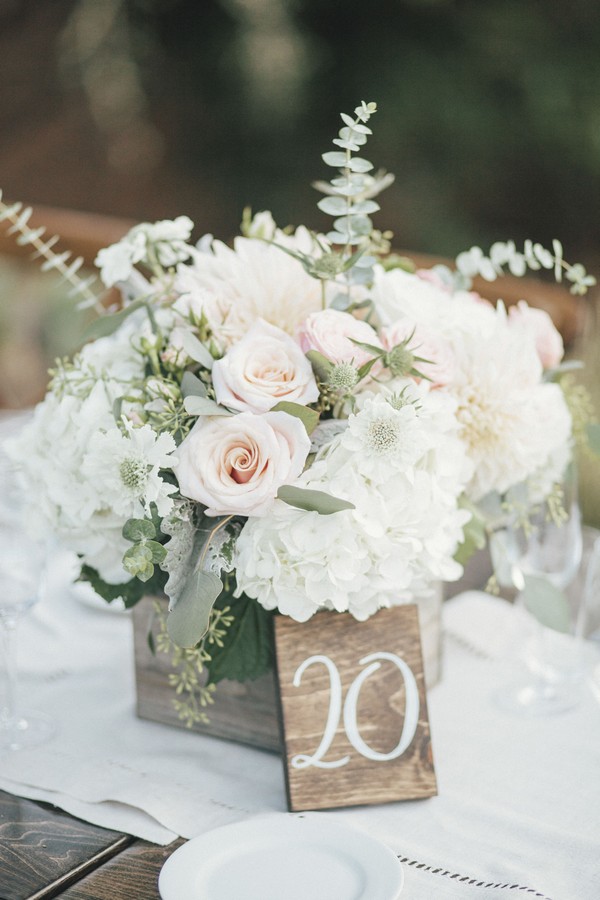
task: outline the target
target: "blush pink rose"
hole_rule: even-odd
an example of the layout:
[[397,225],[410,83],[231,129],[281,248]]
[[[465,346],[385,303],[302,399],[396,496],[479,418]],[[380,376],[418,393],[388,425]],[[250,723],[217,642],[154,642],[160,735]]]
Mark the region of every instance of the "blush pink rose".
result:
[[371,326],[348,313],[331,309],[326,309],[311,314],[304,322],[299,331],[300,346],[305,353],[315,349],[333,363],[347,362],[359,367],[371,359],[372,355],[355,344],[354,340],[380,347],[381,343],[375,331]]
[[213,383],[218,403],[236,410],[260,413],[268,411],[280,401],[289,401],[305,405],[318,400],[319,392],[310,364],[296,341],[281,329],[259,319],[239,342],[233,345],[223,358],[215,362],[212,371]]
[[421,325],[417,325],[408,318],[403,318],[382,329],[380,335],[384,347],[389,350],[406,340],[415,331],[408,345],[408,349],[416,356],[423,357],[431,362],[416,362],[415,367],[430,379],[433,387],[442,387],[450,383],[454,378],[456,367],[455,357],[452,349],[446,340]]
[[229,417],[206,417],[200,419],[178,449],[179,461],[175,469],[181,494],[205,505],[207,516],[237,514],[245,516],[261,516],[267,513],[281,485],[294,481],[302,472],[310,447],[310,440],[300,419],[283,412],[270,412],[260,415],[245,412]]
[[555,368],[561,361],[564,354],[564,347],[562,337],[554,325],[550,316],[547,312],[542,309],[531,307],[523,299],[509,309],[509,323],[526,329],[533,337],[538,355],[544,369]]

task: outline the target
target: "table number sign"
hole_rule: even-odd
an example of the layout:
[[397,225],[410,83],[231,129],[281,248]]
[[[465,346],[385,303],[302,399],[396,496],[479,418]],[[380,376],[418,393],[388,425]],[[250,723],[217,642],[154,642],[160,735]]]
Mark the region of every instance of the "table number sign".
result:
[[348,614],[321,612],[302,624],[282,615],[275,618],[275,639],[289,810],[293,811],[322,809],[429,797],[437,793],[425,691],[417,606],[412,604],[381,610],[362,624]]

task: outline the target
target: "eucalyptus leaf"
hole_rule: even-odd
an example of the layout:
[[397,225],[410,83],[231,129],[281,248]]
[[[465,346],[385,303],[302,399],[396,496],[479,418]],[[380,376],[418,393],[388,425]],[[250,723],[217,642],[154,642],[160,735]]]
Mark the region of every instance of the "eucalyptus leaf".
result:
[[353,204],[350,210],[351,214],[364,214],[369,215],[380,210],[380,207],[378,203],[372,200],[366,200]]
[[332,308],[339,311],[344,311],[348,310],[349,304],[352,298],[346,293],[338,293],[333,299],[329,305],[331,309]]
[[355,508],[354,504],[350,502],[321,491],[302,488],[290,485],[282,485],[277,492],[277,498],[293,507],[308,511],[313,511],[323,515],[329,515],[341,511]]
[[167,554],[166,548],[160,543],[151,539],[143,545],[150,551],[152,563],[157,564],[161,563],[165,558]]
[[123,309],[116,313],[101,316],[90,324],[85,330],[82,336],[82,343],[87,343],[88,341],[113,334],[130,315],[139,309],[148,305],[145,300],[139,299],[122,308]]
[[570,619],[570,612],[568,600],[564,593],[557,588],[546,579],[538,576],[524,575],[525,586],[521,594],[521,598],[527,610],[544,626],[559,632],[565,633],[569,631]]
[[365,173],[373,169],[373,164],[369,161],[360,157],[352,157],[348,163],[348,167],[351,171],[359,173]]
[[114,400],[113,404],[112,409],[113,416],[116,422],[120,422],[121,418],[123,399],[122,397],[119,397]]
[[123,566],[128,573],[144,582],[148,581],[154,574],[154,566],[152,560],[152,550],[144,543],[137,543],[128,549],[123,556]]
[[591,450],[597,455],[600,456],[600,423],[589,423],[586,428],[587,439]]
[[192,373],[187,371],[184,372],[181,384],[181,393],[184,398],[190,396],[206,397],[207,395],[206,385],[196,376]]
[[156,528],[152,521],[148,519],[130,519],[123,525],[122,534],[125,539],[136,543],[142,541],[155,539],[156,535]]
[[211,611],[223,588],[221,580],[211,572],[197,571],[190,575],[175,606],[168,615],[167,624],[168,634],[176,645],[185,648],[195,647],[206,633],[208,628]]
[[358,151],[360,148],[360,144],[356,141],[349,137],[348,139],[337,138],[332,141],[335,145],[347,150],[354,151]]
[[205,346],[194,334],[185,329],[182,334],[182,339],[183,347],[186,352],[194,361],[199,363],[208,370],[212,370],[214,359],[209,351]]
[[317,205],[320,210],[330,215],[337,216],[346,213],[347,204],[345,200],[340,197],[335,197],[329,196],[320,200]]
[[569,372],[580,370],[584,368],[584,362],[577,360],[569,360],[561,363],[555,367],[549,369],[544,372],[543,380],[546,382],[553,382],[559,380],[561,376]]
[[319,413],[309,407],[289,401],[281,401],[271,408],[271,412],[275,412],[280,411],[300,419],[309,435],[313,432],[319,421]]
[[467,507],[471,513],[471,518],[466,524],[463,529],[463,541],[459,546],[454,556],[455,561],[464,566],[476,550],[480,550],[484,548],[486,544],[486,535],[485,520],[478,513],[475,507],[470,504],[464,503],[462,505]]
[[307,358],[311,364],[314,373],[320,382],[327,382],[334,364],[318,351],[311,350],[306,353]]
[[190,415],[203,416],[229,416],[233,414],[226,408],[207,398],[195,395],[185,396],[184,403],[184,408]]
[[347,158],[345,153],[341,151],[330,151],[322,154],[322,158],[327,165],[338,168],[343,167],[346,165]]

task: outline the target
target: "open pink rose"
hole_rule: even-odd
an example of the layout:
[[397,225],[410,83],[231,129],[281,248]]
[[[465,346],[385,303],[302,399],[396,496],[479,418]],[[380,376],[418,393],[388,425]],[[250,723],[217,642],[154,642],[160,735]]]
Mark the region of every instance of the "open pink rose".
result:
[[559,364],[564,354],[564,347],[562,337],[554,325],[550,316],[546,311],[538,308],[530,307],[525,301],[521,300],[509,309],[509,324],[521,326],[529,331],[534,339],[537,352],[544,369],[553,368]]
[[260,415],[245,412],[231,417],[208,417],[200,419],[178,449],[179,462],[175,470],[181,494],[205,505],[209,516],[236,514],[247,516],[261,516],[267,513],[281,485],[294,481],[302,471],[310,448],[310,440],[300,419],[283,412],[270,412]]
[[450,383],[454,377],[456,366],[454,354],[448,342],[442,337],[430,331],[422,325],[417,325],[408,318],[403,318],[386,327],[381,330],[381,339],[385,349],[390,350],[407,339],[412,333],[413,336],[408,345],[408,349],[416,356],[421,357],[431,362],[416,362],[415,367],[432,381],[432,387],[441,387]]
[[326,309],[311,314],[304,322],[299,331],[300,344],[304,353],[315,349],[333,363],[349,362],[359,367],[371,359],[372,355],[352,342],[359,341],[377,346],[381,346],[378,336],[371,326],[348,313],[331,309]]
[[235,410],[247,410],[258,413],[266,412],[282,400],[303,404],[318,401],[319,392],[310,364],[296,341],[281,329],[259,319],[239,342],[233,345],[223,358],[215,362],[212,371],[213,382],[217,400],[221,404]]

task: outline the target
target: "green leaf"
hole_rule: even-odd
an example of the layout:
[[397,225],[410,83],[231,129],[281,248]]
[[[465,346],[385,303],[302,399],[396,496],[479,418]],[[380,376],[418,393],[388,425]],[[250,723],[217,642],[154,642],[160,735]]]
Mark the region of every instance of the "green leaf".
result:
[[322,154],[322,158],[327,165],[338,168],[344,167],[346,164],[346,154],[341,151],[330,151]]
[[181,383],[181,393],[184,398],[190,396],[206,397],[207,395],[206,385],[196,376],[187,370],[183,375]]
[[600,456],[600,423],[589,423],[586,428],[586,433],[589,446],[593,453]]
[[306,353],[307,358],[311,364],[314,373],[318,380],[324,383],[328,381],[331,371],[333,367],[333,363],[317,350],[311,350]]
[[167,632],[175,644],[184,648],[190,648],[196,646],[207,631],[212,607],[223,589],[223,585],[220,579],[212,573],[204,571],[196,571],[189,577],[175,606],[168,615],[167,624]]
[[378,203],[372,200],[366,200],[352,205],[350,212],[353,215],[360,214],[365,215],[369,215],[380,210],[380,207]]
[[154,573],[154,566],[152,560],[152,552],[145,543],[137,543],[128,549],[123,556],[123,567],[133,576],[144,582],[148,582]]
[[306,430],[309,435],[313,432],[319,421],[319,413],[309,407],[289,401],[280,401],[269,411],[274,412],[280,411],[300,419],[304,425]]
[[201,341],[190,331],[184,330],[182,336],[182,340],[183,346],[187,354],[195,361],[199,363],[208,370],[212,370],[214,359],[209,351]]
[[580,370],[584,368],[584,362],[577,360],[569,360],[561,363],[555,367],[547,370],[544,372],[543,377],[544,382],[554,382],[560,379],[565,374],[569,372]]
[[570,625],[570,610],[568,600],[564,593],[554,586],[544,577],[525,575],[525,586],[521,594],[521,598],[527,610],[544,626],[559,632],[568,632]]
[[373,169],[373,164],[369,161],[363,158],[357,157],[352,157],[348,163],[348,168],[353,172],[361,173],[365,173]]
[[336,216],[343,215],[347,209],[346,201],[340,197],[335,197],[329,196],[320,200],[317,205],[320,210],[330,215]]
[[[350,338],[351,342],[357,346],[368,352],[372,354],[377,358],[385,354],[385,350],[381,347],[364,342],[359,341],[355,339]],[[403,344],[397,346],[405,346]]]
[[282,485],[277,492],[277,498],[293,507],[308,511],[314,511],[322,515],[329,515],[341,511],[356,508],[352,503],[322,491],[302,488],[290,485]]
[[128,305],[118,312],[110,315],[105,315],[101,316],[90,324],[85,330],[82,336],[82,343],[86,343],[91,340],[111,335],[117,330],[129,315],[141,308],[147,305],[145,300],[139,298]]
[[135,578],[120,584],[109,584],[103,580],[95,569],[83,564],[78,581],[89,583],[95,592],[109,603],[121,598],[126,608],[131,608],[145,595],[156,596],[164,593],[164,586],[168,577],[166,573],[156,567],[153,577],[145,584]]
[[219,405],[214,401],[207,398],[196,395],[191,395],[184,398],[184,408],[190,415],[203,416],[231,416],[232,414],[229,410],[224,407]]
[[243,595],[239,599],[224,595],[216,604],[220,608],[228,607],[234,618],[222,639],[223,644],[221,648],[210,647],[210,652],[213,658],[207,665],[210,683],[216,683],[225,678],[236,681],[255,680],[273,667],[273,613],[266,610],[257,602]]
[[152,521],[145,519],[130,519],[123,525],[122,534],[125,539],[135,543],[140,541],[151,540],[156,537],[156,528]]
[[156,541],[151,540],[146,542],[144,546],[151,552],[151,557],[152,563],[159,564],[164,560],[167,554],[166,548],[160,543]]
[[474,506],[463,502],[461,506],[466,506],[472,514],[472,518],[465,525],[463,531],[463,541],[459,546],[454,556],[455,561],[464,566],[476,550],[485,548],[486,542],[486,536],[485,521],[478,513]]

